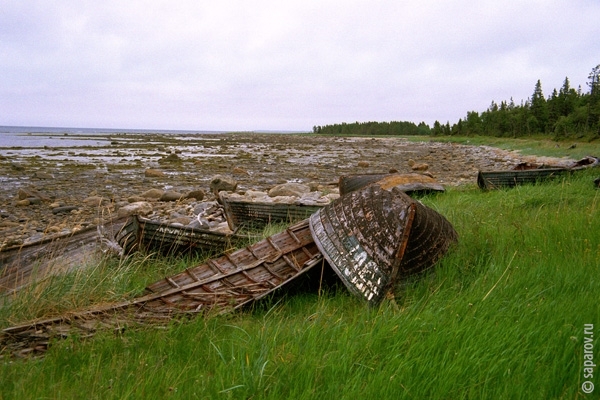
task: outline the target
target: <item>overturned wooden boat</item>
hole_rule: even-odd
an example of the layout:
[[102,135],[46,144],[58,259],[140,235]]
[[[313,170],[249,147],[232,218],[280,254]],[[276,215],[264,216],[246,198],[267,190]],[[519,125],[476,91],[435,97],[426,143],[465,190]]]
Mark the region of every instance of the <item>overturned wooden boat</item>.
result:
[[228,199],[227,196],[219,196],[223,206],[228,224],[231,230],[235,230],[244,227],[260,228],[270,223],[292,223],[307,218],[323,206],[313,205],[281,203],[253,202]]
[[373,305],[378,304],[388,292],[392,291],[398,282],[409,275],[422,272],[433,266],[438,259],[446,252],[451,244],[457,241],[458,235],[452,226],[442,215],[414,200],[395,186],[389,191],[377,184],[372,184],[359,190],[348,193],[317,212],[310,217],[310,228],[316,244],[329,264],[352,293],[363,298]]
[[116,236],[116,240],[123,249],[125,254],[129,254],[135,251],[154,251],[164,254],[178,254],[196,252],[218,253],[236,247],[245,237],[232,233],[224,233],[202,229],[179,226],[157,222],[134,215],[126,223]]
[[376,183],[383,188],[389,190],[394,187],[401,191],[410,194],[424,194],[432,192],[444,192],[445,188],[436,180],[428,175],[413,173],[404,174],[396,173],[389,173],[385,174],[370,174],[348,175],[339,177],[339,184],[340,196],[362,188],[372,183]]
[[589,156],[581,159],[566,167],[553,167],[541,164],[529,163],[521,163],[515,166],[512,170],[500,171],[478,171],[477,183],[480,188],[488,190],[502,188],[510,188],[521,185],[528,184],[533,184],[550,180],[554,178],[566,175],[576,171],[600,165],[599,159],[596,157]]
[[116,328],[130,324],[168,320],[174,316],[207,313],[221,314],[241,307],[265,296],[306,273],[321,262],[322,256],[311,235],[307,219],[275,235],[251,245],[213,259],[175,275],[163,279],[147,287],[145,294],[131,300],[118,303],[97,306],[53,318],[34,321],[4,329],[0,335],[0,347],[16,356],[45,351],[52,336],[66,336],[76,333],[83,337],[88,336],[101,328]]

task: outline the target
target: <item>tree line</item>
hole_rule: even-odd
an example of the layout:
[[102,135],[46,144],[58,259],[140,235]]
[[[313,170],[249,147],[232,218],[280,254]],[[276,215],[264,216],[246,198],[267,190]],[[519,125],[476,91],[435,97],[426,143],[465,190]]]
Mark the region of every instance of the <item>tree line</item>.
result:
[[417,125],[414,122],[404,121],[378,122],[372,121],[369,122],[364,122],[344,123],[313,127],[313,133],[323,134],[344,135],[358,135],[362,136],[379,135],[395,135],[399,136],[414,135],[426,135],[430,134],[430,128],[424,121]]
[[467,136],[478,135],[504,137],[548,136],[557,140],[576,138],[600,139],[600,64],[593,68],[588,77],[588,90],[584,92],[580,86],[576,89],[571,87],[567,76],[560,90],[554,89],[548,97],[544,97],[541,81],[536,82],[532,96],[516,105],[512,98],[508,101],[492,102],[488,109],[482,112],[472,111],[452,125],[448,121],[445,125],[436,120],[432,128],[422,121],[419,125],[406,121],[345,123],[313,127],[313,132],[318,134],[355,135],[454,135]]

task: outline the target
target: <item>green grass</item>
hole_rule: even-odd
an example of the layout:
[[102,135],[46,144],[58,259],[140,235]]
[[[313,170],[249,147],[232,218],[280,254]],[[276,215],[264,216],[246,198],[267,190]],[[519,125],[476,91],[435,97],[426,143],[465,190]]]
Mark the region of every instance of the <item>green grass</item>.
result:
[[591,142],[574,140],[570,141],[557,141],[544,137],[522,138],[517,139],[480,136],[465,137],[461,136],[406,136],[406,139],[413,141],[424,141],[449,142],[470,145],[486,145],[512,151],[513,150],[519,151],[522,155],[533,155],[553,157],[565,157],[575,159],[580,159],[586,156],[593,156],[600,157],[600,141],[596,140]]
[[[373,310],[341,288],[331,288],[319,296],[315,289],[271,297],[254,308],[226,316],[172,322],[169,326],[127,330],[118,334],[105,332],[85,341],[74,338],[55,342],[44,358],[29,360],[0,359],[0,398],[56,398],[143,399],[147,398],[218,399],[395,399],[399,398],[480,399],[514,399],[596,398],[600,390],[600,369],[595,368],[593,380],[597,387],[593,395],[582,394],[583,374],[584,324],[594,324],[595,361],[600,358],[600,306],[600,190],[594,189],[591,180],[600,175],[596,168],[545,184],[485,192],[469,186],[421,199],[447,217],[459,232],[460,241],[430,274],[411,281],[398,291],[396,303],[388,301]],[[193,261],[135,258],[123,264],[105,264],[85,284],[67,276],[67,284],[53,283],[66,293],[55,294],[38,314],[51,313],[70,307],[59,302],[64,298],[82,298],[80,307],[104,297],[117,298],[135,295],[147,284]],[[17,295],[0,313],[0,327],[28,316],[19,306],[27,301]],[[76,287],[77,296],[67,290]]]

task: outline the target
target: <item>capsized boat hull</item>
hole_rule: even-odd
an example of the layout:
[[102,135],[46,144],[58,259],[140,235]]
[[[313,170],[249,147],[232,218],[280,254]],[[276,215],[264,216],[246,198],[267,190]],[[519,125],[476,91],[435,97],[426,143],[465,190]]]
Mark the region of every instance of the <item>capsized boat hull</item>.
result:
[[397,188],[387,190],[375,183],[358,190],[347,194],[310,216],[310,227],[315,242],[332,268],[352,293],[364,299],[372,305],[376,305],[395,287],[398,282],[409,275],[418,273],[432,267],[435,263],[458,239],[458,235],[450,223],[440,214],[414,200]]

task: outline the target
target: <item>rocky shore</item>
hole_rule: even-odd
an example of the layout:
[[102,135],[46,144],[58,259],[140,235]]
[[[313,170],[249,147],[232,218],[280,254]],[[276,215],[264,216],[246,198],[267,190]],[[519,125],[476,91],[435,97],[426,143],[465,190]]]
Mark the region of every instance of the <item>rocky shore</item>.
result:
[[[341,175],[394,172],[416,172],[428,174],[447,187],[474,183],[478,170],[508,169],[521,162],[537,160],[519,154],[484,146],[472,146],[431,142],[413,142],[400,138],[319,137],[303,135],[263,134],[243,134],[161,135],[137,134],[102,136],[104,145],[72,147],[14,148],[0,148],[0,249],[30,243],[57,235],[67,234],[97,224],[109,218],[137,213],[162,222],[221,230],[228,229],[217,200],[217,193],[222,190],[263,201],[288,202],[300,201],[328,202],[338,195],[337,181]],[[566,166],[572,160],[546,158],[543,162]]]

